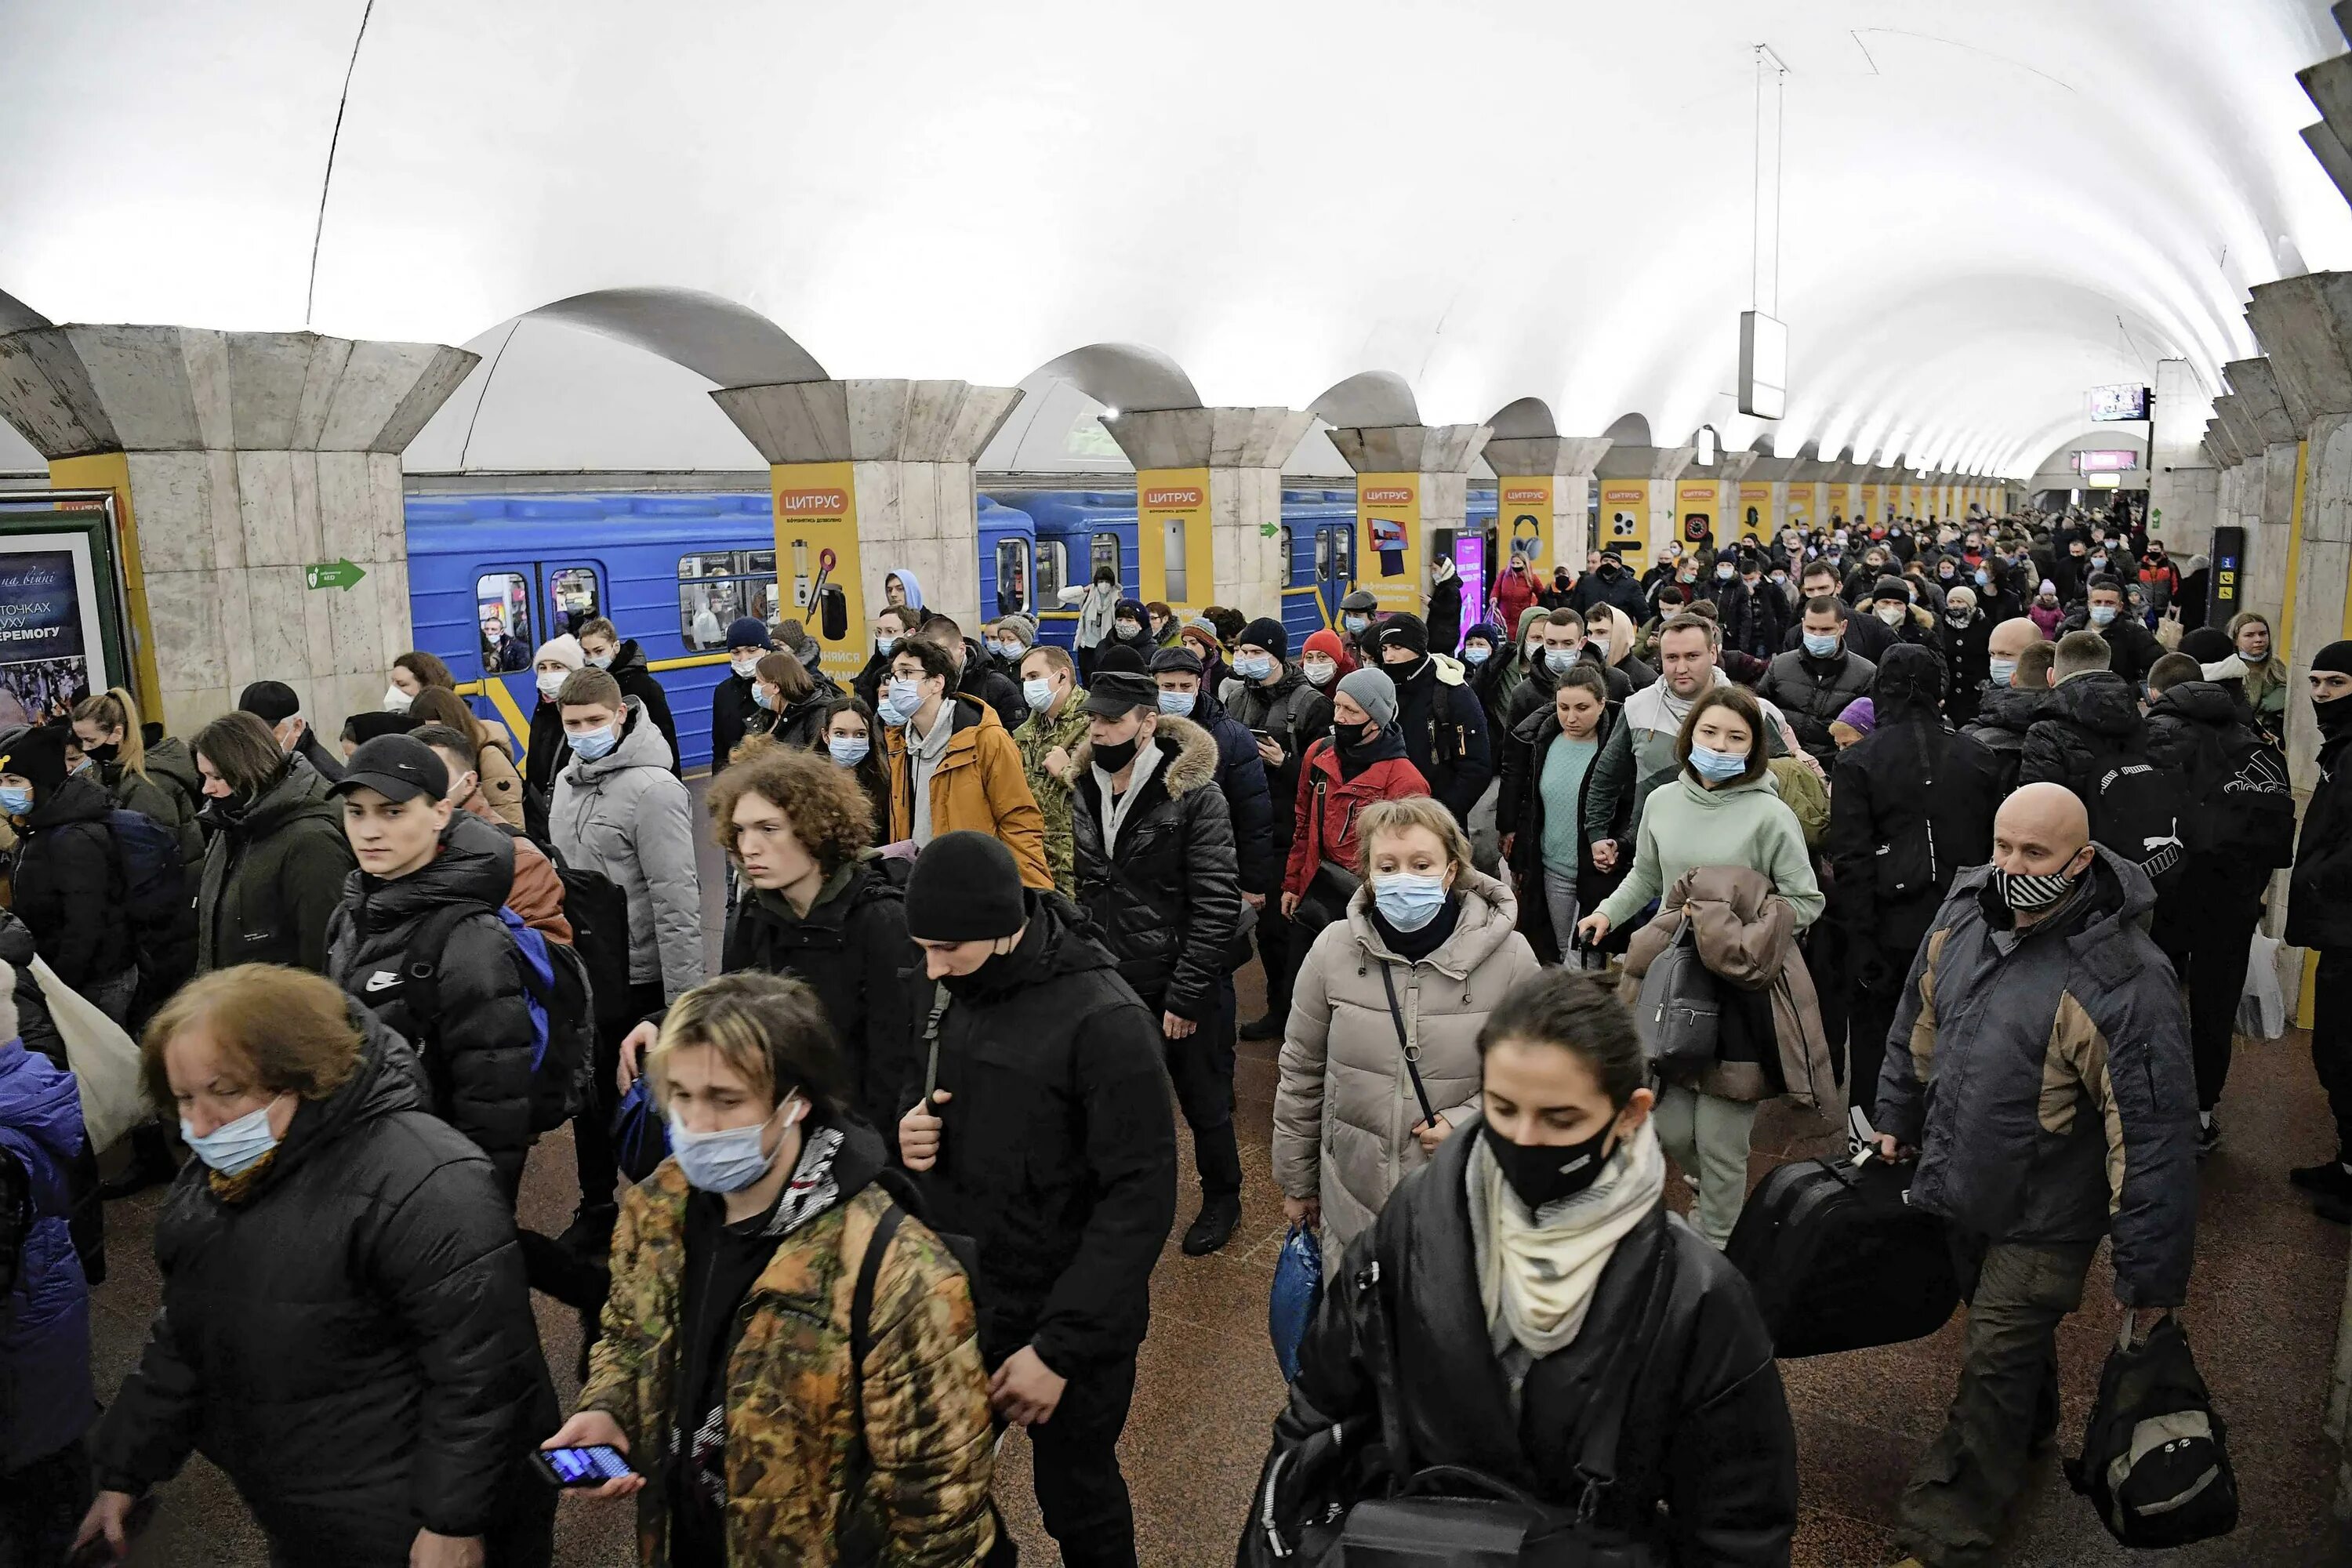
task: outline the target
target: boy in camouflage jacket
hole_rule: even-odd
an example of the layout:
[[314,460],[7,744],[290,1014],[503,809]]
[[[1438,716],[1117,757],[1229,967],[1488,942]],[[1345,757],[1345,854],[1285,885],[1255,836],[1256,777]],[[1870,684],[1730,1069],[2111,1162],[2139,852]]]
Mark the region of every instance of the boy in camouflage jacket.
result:
[[1067,899],[1076,897],[1073,867],[1072,785],[1066,776],[1077,748],[1088,736],[1088,721],[1083,705],[1087,692],[1076,683],[1076,670],[1063,649],[1040,644],[1022,658],[1021,671],[1024,697],[1036,691],[1041,681],[1053,694],[1045,709],[1034,708],[1012,734],[1024,760],[1024,773],[1044,819],[1046,858],[1057,889]]

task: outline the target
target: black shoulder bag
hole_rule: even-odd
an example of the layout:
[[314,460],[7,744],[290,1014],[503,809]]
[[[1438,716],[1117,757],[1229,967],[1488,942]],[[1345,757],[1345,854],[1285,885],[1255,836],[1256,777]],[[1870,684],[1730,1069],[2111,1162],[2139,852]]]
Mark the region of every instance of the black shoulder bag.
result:
[[1576,1474],[1581,1488],[1573,1509],[1544,1503],[1514,1485],[1464,1466],[1414,1466],[1377,1258],[1357,1276],[1354,1285],[1363,1303],[1364,1353],[1378,1401],[1388,1470],[1396,1482],[1389,1496],[1357,1502],[1339,1529],[1337,1563],[1379,1564],[1382,1568],[1646,1568],[1662,1561],[1646,1542],[1618,1522],[1603,1522],[1602,1510],[1613,1502],[1619,1440],[1637,1388],[1640,1367],[1658,1331],[1671,1291],[1673,1237],[1660,1235],[1640,1308],[1632,1321],[1639,1325],[1638,1339],[1611,1358],[1580,1439]]
[[1435,1126],[1436,1117],[1418,1068],[1419,1047],[1409,1038],[1393,981],[1391,966],[1383,960],[1379,965],[1388,1005],[1416,1097],[1423,1114],[1424,1125]]

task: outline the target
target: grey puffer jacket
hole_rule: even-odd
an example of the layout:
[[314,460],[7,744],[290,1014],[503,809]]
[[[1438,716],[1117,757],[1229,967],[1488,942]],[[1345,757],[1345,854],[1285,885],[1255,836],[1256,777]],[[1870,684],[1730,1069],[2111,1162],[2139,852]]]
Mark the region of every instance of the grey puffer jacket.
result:
[[669,748],[639,700],[630,697],[623,736],[612,752],[593,762],[577,756],[558,776],[549,819],[555,846],[571,866],[602,873],[624,891],[629,903],[631,985],[659,982],[671,1003],[704,979],[705,954],[690,795],[671,770]]
[[1433,1108],[1457,1128],[1477,1109],[1481,1074],[1476,1038],[1489,1014],[1516,985],[1538,973],[1540,965],[1517,926],[1518,908],[1509,889],[1494,878],[1466,868],[1454,883],[1461,905],[1454,933],[1429,955],[1411,964],[1391,951],[1372,922],[1370,883],[1354,893],[1346,921],[1327,926],[1307,954],[1297,979],[1281,1057],[1273,1131],[1273,1174],[1286,1197],[1321,1199],[1324,1254],[1330,1264],[1372,1220],[1398,1184],[1429,1161],[1411,1129],[1423,1119],[1389,1007],[1381,968],[1391,965],[1397,999]]

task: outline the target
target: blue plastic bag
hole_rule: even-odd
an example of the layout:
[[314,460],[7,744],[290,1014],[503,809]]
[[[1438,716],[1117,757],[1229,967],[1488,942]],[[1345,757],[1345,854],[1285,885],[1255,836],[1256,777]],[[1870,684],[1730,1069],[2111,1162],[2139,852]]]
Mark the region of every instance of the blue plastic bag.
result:
[[669,1153],[666,1124],[652,1101],[647,1077],[641,1072],[620,1100],[613,1121],[613,1147],[616,1164],[625,1179],[634,1184],[644,1180]]
[[1279,1255],[1270,1293],[1268,1318],[1269,1336],[1286,1382],[1295,1380],[1298,1371],[1298,1352],[1305,1333],[1318,1307],[1324,1274],[1321,1247],[1316,1234],[1302,1224],[1291,1225]]

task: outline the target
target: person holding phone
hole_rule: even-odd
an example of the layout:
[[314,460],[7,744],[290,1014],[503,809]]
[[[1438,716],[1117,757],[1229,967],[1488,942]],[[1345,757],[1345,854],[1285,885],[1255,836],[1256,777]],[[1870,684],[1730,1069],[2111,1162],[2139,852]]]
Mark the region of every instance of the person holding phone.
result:
[[119,1389],[91,1443],[98,1498],[81,1524],[76,1549],[122,1555],[137,1501],[199,1451],[226,1472],[269,1542],[269,1562],[283,1568],[474,1568],[551,1562],[552,1495],[533,1478],[527,1455],[557,1420],[509,1202],[486,1153],[429,1112],[415,1055],[387,1027],[324,977],[269,964],[212,972],[184,987],[152,1020],[142,1047],[144,1086],[158,1103],[176,1105],[182,1135],[194,1152],[165,1197],[154,1234],[163,1299],[141,1361]]
[[[669,1009],[645,1068],[668,1125],[671,1156],[625,1195],[612,1250],[612,1285],[576,1413],[542,1446],[555,1472],[588,1496],[636,1498],[641,1562],[677,1568],[792,1568],[818,1562],[979,1564],[997,1539],[989,1497],[993,1453],[988,1386],[969,1282],[940,1237],[903,1207],[883,1140],[847,1107],[842,1062],[819,994],[801,981],[742,972],[695,987]],[[871,1270],[866,1320],[854,1321],[858,1281]],[[634,1473],[611,1475],[611,1456],[564,1452],[602,1448],[625,1458]],[[871,1347],[854,1363],[854,1340]]]

